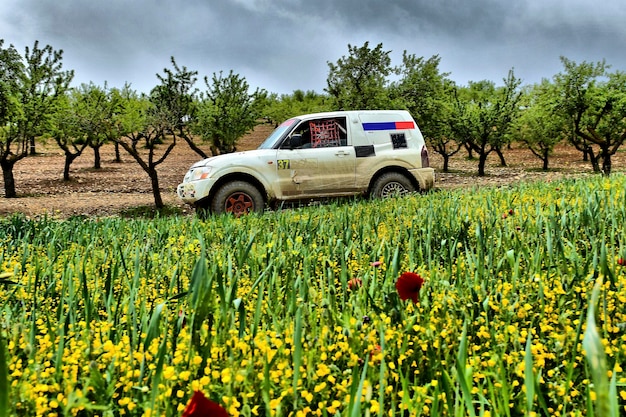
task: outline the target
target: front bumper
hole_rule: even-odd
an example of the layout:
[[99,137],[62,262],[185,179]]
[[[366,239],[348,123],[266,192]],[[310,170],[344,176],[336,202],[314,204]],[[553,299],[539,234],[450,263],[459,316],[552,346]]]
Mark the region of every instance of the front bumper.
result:
[[203,180],[199,181],[188,182],[182,183],[177,186],[177,194],[180,199],[184,202],[192,205],[208,196],[213,185],[215,181],[211,180]]

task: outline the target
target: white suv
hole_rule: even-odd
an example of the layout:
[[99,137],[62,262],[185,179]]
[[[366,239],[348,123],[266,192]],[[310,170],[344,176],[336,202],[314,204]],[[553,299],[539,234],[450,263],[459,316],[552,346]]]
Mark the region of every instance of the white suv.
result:
[[194,163],[178,186],[177,193],[182,200],[203,212],[243,214],[254,211],[262,212],[269,203],[293,200],[303,200],[355,195],[382,197],[432,189],[434,182],[434,169],[429,167],[428,153],[421,133],[409,112],[398,110],[367,111],[342,111],[304,115],[292,118],[284,122],[255,150],[219,155]]

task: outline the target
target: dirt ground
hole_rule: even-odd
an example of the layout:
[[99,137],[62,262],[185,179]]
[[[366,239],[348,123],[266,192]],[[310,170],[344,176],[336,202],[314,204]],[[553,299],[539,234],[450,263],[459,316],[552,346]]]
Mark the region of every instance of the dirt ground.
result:
[[[122,150],[122,162],[115,162],[113,145],[106,145],[101,149],[102,167],[97,170],[93,168],[93,152],[89,148],[71,164],[70,181],[62,181],[64,154],[53,143],[39,146],[37,156],[28,157],[18,162],[13,169],[18,197],[9,199],[4,197],[4,183],[0,177],[0,216],[7,216],[13,213],[23,213],[31,217],[45,215],[63,218],[74,216],[138,216],[153,212],[154,200],[148,176],[132,158]],[[488,158],[485,177],[477,177],[477,160],[467,160],[467,153],[462,151],[453,157],[449,166],[450,172],[442,173],[442,158],[431,151],[431,164],[436,170],[435,189],[478,186],[497,186],[526,181],[549,181],[560,178],[593,174],[590,163],[583,161],[581,153],[571,146],[559,145],[550,160],[550,170],[546,172],[541,171],[541,161],[526,149],[514,147],[505,151],[506,167],[501,167],[497,155],[492,153]],[[169,213],[190,214],[194,211],[178,199],[175,191],[191,164],[201,159],[181,140],[165,161],[158,167],[161,195]],[[254,149],[273,129],[267,125],[261,125],[252,133],[243,138],[238,147],[239,150]],[[626,168],[626,149],[616,154],[613,160],[613,172],[624,172]],[[205,153],[210,154],[208,146],[202,146]]]

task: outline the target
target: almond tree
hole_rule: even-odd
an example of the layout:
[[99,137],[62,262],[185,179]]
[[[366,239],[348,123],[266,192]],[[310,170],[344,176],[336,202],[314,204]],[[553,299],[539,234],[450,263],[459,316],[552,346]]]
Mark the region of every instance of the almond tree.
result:
[[213,155],[235,152],[237,140],[250,131],[258,124],[261,117],[266,95],[265,91],[257,89],[253,92],[249,93],[249,86],[245,78],[235,73],[231,70],[227,76],[223,76],[222,72],[213,74],[211,81],[205,76],[207,91],[203,94],[199,107],[197,122],[194,129],[196,133],[200,134],[203,140],[211,144],[211,151]]
[[86,136],[86,141],[88,146],[93,149],[94,155],[94,162],[93,169],[101,169],[101,160],[100,149],[105,143],[109,142],[119,134],[115,124],[115,120],[117,116],[123,109],[119,92],[115,89],[109,89],[106,83],[103,88],[90,83],[88,84],[82,84],[76,91],[77,96],[75,103],[77,110],[76,114],[78,119],[78,122]]
[[73,77],[73,71],[62,71],[62,50],[55,50],[48,45],[41,49],[36,41],[32,49],[27,47],[23,59],[12,45],[6,49],[1,48],[4,40],[0,40],[0,102],[0,165],[2,169],[5,189],[5,197],[10,198],[16,197],[15,182],[13,172],[14,165],[20,160],[35,152],[35,140],[49,130],[51,118],[57,104],[67,90]]
[[371,50],[367,41],[361,48],[348,44],[349,56],[340,58],[336,63],[328,62],[329,72],[327,79],[327,88],[325,89],[334,100],[336,109],[348,110],[371,109],[388,108],[391,104],[388,89],[389,84],[388,77],[398,71],[391,66],[390,51],[384,51],[382,43]]
[[81,128],[76,112],[77,108],[75,101],[75,94],[69,94],[60,100],[56,110],[53,115],[50,134],[57,144],[63,150],[65,157],[63,176],[63,181],[70,181],[70,168],[73,161],[79,157],[88,145],[85,135]]
[[565,138],[564,129],[566,122],[562,115],[558,112],[554,102],[555,93],[554,92],[555,86],[546,79],[539,84],[529,87],[522,98],[520,116],[514,124],[512,135],[514,139],[526,145],[533,154],[542,161],[542,169],[547,172],[549,168],[549,159],[556,145]]
[[167,133],[183,139],[191,149],[203,158],[209,157],[200,146],[195,142],[194,130],[198,115],[197,95],[198,91],[195,85],[197,78],[197,71],[192,71],[178,65],[173,57],[171,57],[172,69],[164,68],[164,75],[156,74],[161,84],[153,89],[150,96],[150,100],[163,116],[167,118]]
[[450,118],[454,87],[454,83],[448,79],[448,73],[441,73],[439,69],[440,57],[436,55],[428,59],[407,54],[406,50],[403,54],[403,64],[400,68],[401,79],[391,85],[391,93],[393,98],[407,108],[414,118],[430,148],[443,157],[443,172],[449,172],[449,159],[459,151],[462,145],[462,141],[458,140],[451,128]]
[[[164,208],[164,204],[161,195],[157,167],[164,162],[174,148],[177,142],[177,134],[187,135],[185,108],[188,109],[193,100],[186,95],[196,80],[185,67],[179,68],[172,57],[174,71],[166,69],[164,76],[158,75],[161,83],[152,90],[149,96],[139,95],[127,87],[119,92],[124,111],[117,117],[116,124],[119,130],[119,135],[114,140],[133,157],[150,178],[156,209]],[[160,147],[163,143],[164,149]]]
[[608,176],[611,172],[611,156],[615,154],[624,142],[626,135],[626,74],[622,72],[609,73],[605,62],[590,63],[586,62],[578,64],[562,56],[561,60],[565,68],[565,72],[555,75],[554,80],[556,85],[558,105],[561,113],[568,119],[568,138],[574,146],[588,156],[595,172],[601,172]]
[[32,49],[26,47],[24,56],[25,64],[21,85],[21,104],[23,109],[22,132],[29,145],[29,153],[32,155],[36,153],[35,145],[37,137],[42,136],[49,127],[50,118],[53,113],[58,100],[66,93],[74,76],[74,71],[62,71],[62,62],[63,50],[55,50],[49,45],[39,49],[39,44],[36,40]]
[[4,41],[0,39],[0,165],[2,169],[6,197],[16,197],[13,167],[16,162],[27,156],[27,143],[22,140],[18,133],[16,122],[21,116],[21,109],[19,103],[19,95],[20,77],[23,72],[23,63],[19,54],[11,44],[7,49],[2,48]]
[[100,148],[107,142],[118,136],[119,131],[115,123],[116,116],[122,111],[121,96],[114,90],[109,90],[106,85],[102,87],[89,83],[73,89],[66,96],[61,102],[65,105],[59,106],[53,117],[53,126],[51,135],[65,154],[64,180],[69,180],[69,171],[71,163],[82,154],[83,150],[88,146],[94,150],[94,168],[98,170],[101,166]]
[[504,86],[497,88],[492,81],[469,82],[469,87],[457,87],[457,95],[451,120],[455,134],[473,151],[477,153],[479,158],[478,171],[478,176],[484,176],[487,157],[493,151],[499,152],[508,142],[510,130],[513,122],[519,111],[518,105],[521,97],[521,93],[518,88],[521,82],[516,78],[511,70],[504,82]]

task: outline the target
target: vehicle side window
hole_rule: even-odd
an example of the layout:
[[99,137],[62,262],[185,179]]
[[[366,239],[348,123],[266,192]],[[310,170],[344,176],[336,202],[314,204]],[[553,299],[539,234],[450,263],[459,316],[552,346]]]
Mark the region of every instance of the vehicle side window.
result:
[[346,119],[343,117],[337,117],[333,118],[317,119],[304,121],[297,126],[290,136],[298,140],[292,140],[291,145],[295,149],[320,148],[342,146],[347,146],[347,140]]

